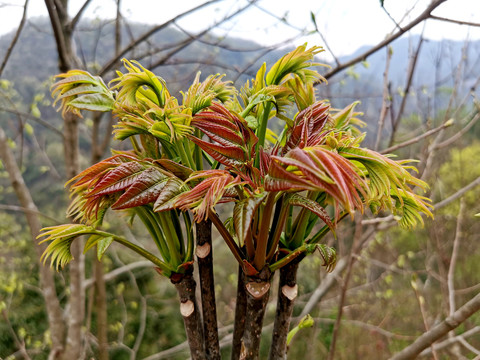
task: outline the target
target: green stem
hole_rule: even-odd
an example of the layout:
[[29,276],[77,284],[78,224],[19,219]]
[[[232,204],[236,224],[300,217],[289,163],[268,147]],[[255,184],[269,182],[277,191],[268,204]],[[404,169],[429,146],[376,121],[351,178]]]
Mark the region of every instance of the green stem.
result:
[[178,155],[179,155],[184,166],[186,166],[192,169],[195,169],[192,157],[192,155],[188,153],[185,149],[184,144],[185,146],[185,139],[181,140],[179,140],[175,143],[177,149]]
[[168,262],[170,261],[170,255],[165,240],[164,234],[158,226],[158,224],[154,218],[149,213],[148,209],[142,206],[140,206],[135,208],[136,213],[147,229],[155,243],[160,253],[165,261]]
[[227,244],[231,251],[234,256],[240,265],[243,266],[243,254],[241,250],[238,246],[235,241],[226,228],[216,213],[209,209],[209,217],[212,222],[215,226]]
[[[288,247],[291,249],[295,249],[301,246],[305,239],[307,227],[308,226],[311,212],[307,208],[302,208],[296,219],[294,223],[294,231],[293,235],[291,239],[288,243]],[[310,199],[315,199],[317,195],[313,192],[309,191],[306,196]]]
[[[157,213],[162,227],[165,232],[165,239],[168,247],[169,253],[171,256],[171,262],[176,266],[182,265],[182,261],[180,257],[178,241],[178,237],[172,225],[171,220],[166,217],[168,215],[164,212],[159,212],[161,213]],[[173,240],[177,238],[177,243]]]
[[169,226],[173,225],[175,233],[176,233],[178,240],[177,245],[178,243],[178,249],[182,259],[185,254],[185,249],[183,233],[179,218],[179,215],[180,211],[178,210],[173,210],[169,211],[172,220]]
[[302,245],[295,250],[291,252],[286,256],[279,260],[273,264],[272,263],[269,267],[272,273],[277,270],[281,268],[289,263],[299,256],[306,252],[308,250],[307,249],[306,245]]
[[269,116],[272,105],[271,103],[268,103],[264,105],[264,110],[261,122],[256,134],[258,138],[259,139],[257,144],[256,145],[256,156],[254,165],[257,169],[259,167],[260,159],[260,153],[259,151],[260,147],[264,147],[265,142],[266,132]]
[[[272,236],[269,240],[269,250],[267,254],[266,261],[268,262],[272,259],[274,255],[281,237],[282,231],[285,225],[288,213],[289,206],[285,206],[285,201],[289,194],[285,194],[281,202],[278,202],[276,206],[280,209],[278,216],[274,216],[274,222],[272,223],[272,227],[275,226],[275,229]],[[275,217],[277,220],[275,223]]]
[[[330,229],[326,224],[322,229],[317,232],[311,239],[306,242],[309,244],[315,244],[319,242],[330,230]],[[349,213],[350,212],[345,211],[341,213],[339,218],[335,220],[337,223],[344,219]]]
[[262,216],[262,220],[260,228],[259,235],[257,239],[257,244],[255,252],[255,256],[253,264],[256,268],[259,272],[265,265],[267,253],[268,238],[268,234],[270,227],[272,214],[275,202],[276,193],[271,191],[268,195]]
[[187,245],[185,258],[185,262],[187,262],[193,259],[194,240],[193,236],[193,232],[192,225],[189,213],[187,212],[182,212],[184,219],[186,229],[187,239]]
[[[196,170],[201,170],[203,169],[202,152],[201,148],[197,145],[195,145],[194,148],[195,169]],[[201,137],[201,133],[199,129],[195,129],[195,135],[198,139],[199,138]]]
[[136,252],[136,253],[150,261],[161,269],[169,273],[173,272],[175,270],[167,264],[151,253],[143,248],[136,245],[124,238],[104,231],[96,230],[95,233],[102,236],[107,237],[113,237],[114,241],[115,241]]

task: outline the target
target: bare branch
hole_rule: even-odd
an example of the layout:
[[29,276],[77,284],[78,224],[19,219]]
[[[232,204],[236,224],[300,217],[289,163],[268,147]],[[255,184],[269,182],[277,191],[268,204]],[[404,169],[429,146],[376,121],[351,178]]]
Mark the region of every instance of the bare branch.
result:
[[435,145],[435,149],[436,149],[448,146],[459,139],[460,138],[470,130],[476,123],[480,118],[480,113],[477,113],[464,128],[463,128],[454,135],[448,139],[442,142]]
[[25,24],[27,15],[27,9],[29,0],[25,0],[24,8],[22,17],[20,22],[13,39],[8,48],[3,61],[1,65],[0,66],[0,78],[1,76],[10,56],[19,38]]
[[458,20],[432,15],[431,14],[430,18],[436,20],[441,21],[448,22],[460,25],[464,25],[476,27],[480,27],[480,23],[470,22]]
[[424,24],[421,36],[414,54],[411,59],[409,66],[407,77],[407,81],[404,89],[403,90],[403,95],[399,110],[395,119],[392,119],[393,123],[389,146],[393,145],[397,129],[400,124],[405,108],[413,81],[413,75],[414,75],[421,48],[424,41],[423,33],[424,33],[426,23],[424,21]]
[[[110,272],[105,274],[104,277],[105,282],[111,281],[122,274],[127,273],[135,269],[153,267],[153,264],[149,261],[139,261],[131,263],[127,265],[122,266]],[[84,289],[88,289],[90,287],[95,284],[95,278],[87,279],[83,282]]]
[[420,15],[400,30],[385,39],[375,46],[349,61],[342,64],[334,68],[323,75],[327,79],[338,73],[343,70],[355,64],[365,60],[368,57],[389,44],[395,40],[400,37],[405,33],[432,16],[431,12],[447,0],[433,0],[430,4]]
[[170,58],[174,55],[182,50],[188,46],[199,38],[206,34],[213,29],[223,23],[233,18],[250,7],[256,0],[254,0],[243,7],[237,10],[233,13],[225,17],[216,23],[205,29],[195,36],[191,36],[187,39],[180,43],[178,45],[175,49],[165,55],[160,59],[154,63],[150,67],[153,69],[161,65]]
[[80,9],[74,17],[70,22],[68,26],[69,26],[70,31],[73,31],[78,23],[83,13],[91,2],[91,0],[86,0]]
[[389,69],[391,60],[393,53],[392,47],[387,47],[386,62],[384,73],[383,96],[382,106],[378,122],[377,131],[377,136],[374,148],[374,150],[378,150],[382,136],[385,119],[389,109],[391,107],[391,103],[389,91]]
[[61,224],[64,223],[60,221],[41,212],[37,210],[23,207],[22,206],[10,205],[0,204],[0,209],[9,211],[22,212],[26,213],[25,212],[37,215],[49,220],[56,224]]
[[465,202],[462,197],[460,204],[460,208],[457,220],[456,232],[453,247],[448,273],[447,280],[449,299],[449,315],[452,316],[456,310],[455,299],[455,295],[454,278],[455,268],[458,256],[459,245],[461,238],[462,232],[462,228],[465,212]]
[[2,128],[0,126],[0,158],[9,176],[13,188],[22,208],[31,210],[24,213],[27,221],[34,246],[36,257],[39,264],[39,275],[48,316],[49,328],[51,332],[52,344],[51,354],[62,350],[63,346],[63,338],[65,331],[63,312],[60,306],[56,292],[55,281],[52,270],[42,264],[40,260],[42,253],[46,247],[46,244],[37,245],[35,240],[39,233],[42,226],[41,222],[37,215],[38,211],[37,207],[33,200],[29,190],[26,185],[10,148],[7,143],[7,138]]
[[59,15],[57,12],[56,5],[54,0],[45,0],[45,2],[49,15],[52,26],[57,48],[59,59],[59,67],[60,71],[65,72],[68,70],[67,64],[69,63],[64,31]]
[[426,332],[410,345],[405,348],[401,351],[393,356],[390,360],[401,360],[414,359],[425,349],[444,336],[450,331],[456,328],[478,311],[480,310],[480,294],[477,295],[461,307],[452,315]]
[[381,151],[380,153],[384,154],[392,152],[399,149],[410,145],[418,142],[423,139],[428,137],[452,125],[452,121],[447,121],[438,127],[430,130],[418,136],[408,140],[402,143],[389,147],[388,148]]
[[[102,76],[107,72],[113,68],[124,55],[130,51],[139,44],[147,40],[151,36],[157,32],[165,28],[176,21],[190,14],[214,3],[221,1],[222,0],[210,0],[184,12],[180,14],[161,24],[154,27],[137,38],[132,41],[124,48],[113,58],[100,70],[99,75]],[[50,1],[52,0],[45,0]]]
[[478,177],[478,178],[459,190],[455,193],[447,198],[435,204],[434,205],[435,209],[438,209],[445,206],[450,203],[464,195],[467,192],[479,185],[480,185],[480,177]]
[[[480,332],[480,326],[477,326],[467,331],[466,331],[462,334],[452,338],[450,338],[439,343],[434,344],[433,347],[436,351],[449,347],[456,342],[457,342],[461,339],[460,338],[464,339],[469,337],[475,335]],[[419,355],[420,357],[427,356],[431,355],[432,350],[433,349],[429,348],[422,351]]]

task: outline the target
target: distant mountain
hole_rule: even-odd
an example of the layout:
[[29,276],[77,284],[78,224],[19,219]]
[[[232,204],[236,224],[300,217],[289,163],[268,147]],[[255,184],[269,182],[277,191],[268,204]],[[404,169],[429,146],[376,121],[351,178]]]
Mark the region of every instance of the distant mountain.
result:
[[[263,60],[271,63],[290,49],[270,51],[252,41],[229,38],[217,38],[207,34],[183,47],[177,44],[187,44],[191,36],[173,28],[166,28],[154,35],[149,42],[142,45],[124,57],[137,59],[148,68],[160,63],[153,71],[167,80],[172,93],[185,88],[200,69],[203,74],[216,73],[226,73],[226,79],[237,80],[236,85],[253,76]],[[407,103],[407,112],[425,110],[424,102],[431,102],[437,110],[445,107],[454,82],[459,81],[461,93],[468,92],[480,75],[480,41],[470,42],[465,50],[463,42],[425,40],[420,53],[414,76],[412,93],[419,95]],[[17,90],[27,104],[31,102],[35,94],[46,91],[45,84],[52,75],[58,72],[56,64],[56,49],[49,22],[46,18],[35,18],[27,24],[4,72],[3,78],[13,81]],[[383,76],[387,49],[382,49],[368,58],[365,64],[359,64],[330,79],[328,86],[323,85],[318,87],[319,96],[331,99],[334,106],[340,107],[359,99],[363,103],[358,107],[366,114],[365,118],[373,127],[376,122],[382,101]],[[113,56],[114,28],[112,22],[88,21],[80,24],[75,37],[79,61],[94,74]],[[406,36],[390,44],[393,51],[389,72],[394,101],[398,104],[401,98],[411,55],[419,41],[419,36]],[[123,46],[147,30],[147,26],[136,24],[122,32]],[[14,33],[0,37],[0,59],[4,54]],[[363,46],[349,56],[340,58],[342,62],[363,53],[368,47]],[[457,70],[462,58],[466,59],[458,76]],[[432,91],[437,84],[437,92]],[[53,110],[43,109],[48,112]]]

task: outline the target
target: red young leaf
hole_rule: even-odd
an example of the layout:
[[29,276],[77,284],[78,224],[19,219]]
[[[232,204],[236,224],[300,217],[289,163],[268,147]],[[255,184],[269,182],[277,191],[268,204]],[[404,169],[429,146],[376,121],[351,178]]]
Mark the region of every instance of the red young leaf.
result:
[[247,160],[245,152],[239,147],[219,145],[210,143],[194,137],[189,135],[189,138],[199,146],[203,150],[212,157],[219,162],[224,165],[229,166],[241,165]]
[[94,196],[98,196],[116,192],[127,188],[137,180],[147,168],[146,166],[139,162],[130,162],[122,164],[110,171],[100,179],[91,191],[88,192],[88,197]]
[[[311,146],[316,145],[321,138],[319,135],[328,118],[330,106],[321,102],[317,102],[306,108],[297,114],[294,125],[287,133],[287,141],[283,151],[284,154],[290,150],[297,147],[302,148],[306,146]],[[315,142],[311,140],[316,140]]]
[[289,188],[297,190],[306,190],[323,191],[329,194],[349,211],[356,209],[362,209],[362,201],[359,194],[365,195],[366,184],[359,174],[354,165],[333,151],[328,150],[321,146],[316,146],[303,149],[296,148],[287,153],[284,157],[273,156],[265,186],[268,191],[288,190]]
[[196,127],[202,131],[208,138],[214,142],[213,144],[192,136],[189,137],[199,146],[216,160],[227,166],[239,165],[249,159],[253,158],[255,145],[259,140],[248,126],[245,120],[234,114],[221,104],[213,103],[207,110],[196,114],[191,121],[191,125]]
[[183,165],[168,159],[157,159],[159,160],[154,160],[153,163],[160,165],[163,169],[173,174],[180,179],[184,181],[192,174],[193,170]]
[[241,179],[238,177],[234,178],[228,171],[222,170],[208,170],[204,171],[198,171],[191,176],[188,181],[204,178],[200,183],[190,190],[179,195],[175,200],[175,207],[185,211],[191,209],[195,214],[195,220],[200,221],[205,220],[208,216],[208,210],[213,210],[213,207],[222,200],[227,190],[241,183]]
[[255,213],[258,207],[264,200],[267,194],[266,191],[259,196],[249,197],[241,200],[236,203],[234,207],[233,216],[236,233],[241,243],[243,243],[249,229]]
[[116,202],[112,205],[112,209],[116,210],[139,206],[155,202],[163,190],[167,182],[172,177],[170,177],[163,173],[158,168],[151,167],[144,171]]

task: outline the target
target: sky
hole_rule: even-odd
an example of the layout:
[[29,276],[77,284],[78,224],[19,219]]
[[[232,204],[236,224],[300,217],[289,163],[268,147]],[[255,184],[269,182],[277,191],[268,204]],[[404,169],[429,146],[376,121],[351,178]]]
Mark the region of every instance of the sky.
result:
[[[380,5],[380,0],[258,0],[257,6],[251,6],[232,20],[222,24],[214,33],[220,36],[226,35],[254,40],[263,45],[272,45],[281,43],[290,38],[296,46],[307,41],[311,45],[325,46],[322,35],[333,55],[338,56],[349,55],[363,45],[373,45],[384,39],[396,26],[392,18],[401,25],[406,24],[421,13],[431,0],[385,0],[384,5],[390,16]],[[122,15],[130,21],[154,25],[162,23],[181,13],[197,6],[206,1],[188,0],[121,0]],[[177,21],[178,25],[193,34],[222,19],[226,16],[245,6],[249,1],[245,0],[222,0]],[[430,20],[425,26],[425,36],[430,39],[452,39],[457,40],[480,39],[480,27],[471,27]],[[480,22],[480,0],[448,0],[433,12],[434,15],[472,22]],[[22,16],[24,0],[0,0],[0,36],[16,28]],[[113,19],[116,13],[116,0],[92,0],[84,16],[90,18]],[[29,18],[37,16],[47,16],[47,11],[43,0],[30,0],[27,13]],[[69,14],[74,15],[85,0],[70,0]],[[314,13],[319,33],[312,32],[315,28],[311,19],[311,12]],[[412,34],[421,33],[423,27],[420,25],[413,29]],[[286,19],[289,25],[279,20]]]

